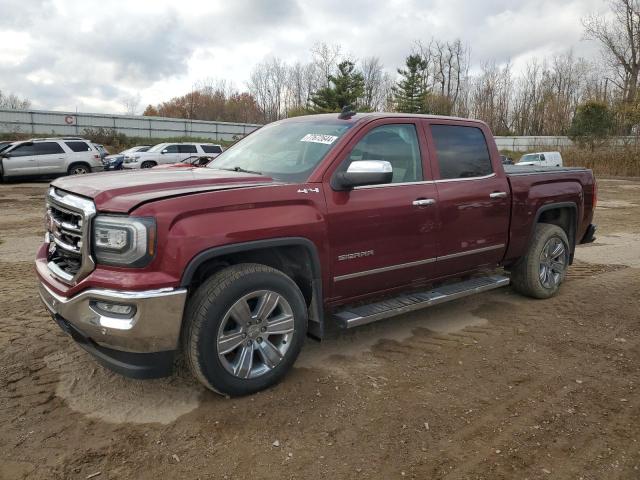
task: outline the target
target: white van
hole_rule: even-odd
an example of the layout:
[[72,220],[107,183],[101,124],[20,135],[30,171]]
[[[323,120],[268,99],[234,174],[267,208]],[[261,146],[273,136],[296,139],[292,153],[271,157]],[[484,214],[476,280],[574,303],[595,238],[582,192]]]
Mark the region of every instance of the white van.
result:
[[523,155],[517,163],[517,165],[532,166],[543,166],[558,167],[563,166],[563,161],[560,152],[548,152],[532,153]]

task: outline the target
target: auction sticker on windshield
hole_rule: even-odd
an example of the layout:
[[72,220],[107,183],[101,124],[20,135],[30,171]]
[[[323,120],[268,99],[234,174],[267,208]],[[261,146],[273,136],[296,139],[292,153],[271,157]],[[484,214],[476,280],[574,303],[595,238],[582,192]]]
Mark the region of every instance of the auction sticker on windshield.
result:
[[336,136],[320,134],[307,134],[299,141],[304,142],[309,142],[327,144],[332,144],[338,137]]

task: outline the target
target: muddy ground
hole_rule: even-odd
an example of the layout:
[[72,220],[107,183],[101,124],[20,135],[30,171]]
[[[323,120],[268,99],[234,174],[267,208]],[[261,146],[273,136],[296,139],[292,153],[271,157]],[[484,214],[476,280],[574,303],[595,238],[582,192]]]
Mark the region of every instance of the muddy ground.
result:
[[507,288],[334,335],[320,344],[309,340],[291,374],[279,386],[250,397],[229,400],[208,392],[185,375],[150,382],[124,379],[100,367],[53,324],[37,298],[31,260],[42,235],[43,196],[47,183],[0,185],[0,296],[3,308],[0,323],[0,478],[129,479],[188,478],[242,479],[249,478],[306,479],[310,478],[525,479],[640,479],[640,181],[601,179],[597,219],[600,229],[598,242],[577,250],[577,260],[559,296],[543,302],[524,298]]

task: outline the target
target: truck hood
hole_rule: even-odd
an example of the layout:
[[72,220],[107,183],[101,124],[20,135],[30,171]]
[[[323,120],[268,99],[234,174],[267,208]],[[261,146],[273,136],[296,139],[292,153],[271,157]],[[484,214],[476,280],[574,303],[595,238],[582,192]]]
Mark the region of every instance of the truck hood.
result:
[[70,192],[93,199],[98,211],[123,213],[127,213],[142,203],[169,197],[210,191],[232,189],[275,184],[274,180],[267,176],[206,168],[179,168],[174,169],[152,169],[98,173],[94,174],[62,177],[52,182],[52,186]]

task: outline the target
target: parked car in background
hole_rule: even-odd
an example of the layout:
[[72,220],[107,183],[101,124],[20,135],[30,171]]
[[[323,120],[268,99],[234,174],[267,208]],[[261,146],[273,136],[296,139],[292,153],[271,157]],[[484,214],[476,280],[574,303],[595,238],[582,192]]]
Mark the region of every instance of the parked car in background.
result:
[[117,154],[109,155],[103,160],[105,170],[119,170],[123,169],[124,160],[126,156],[133,156],[135,153],[148,151],[151,147],[150,145],[142,145],[140,146],[136,146],[125,150]]
[[0,153],[0,178],[5,179],[17,177],[38,176],[50,176],[80,174],[85,174],[103,170],[103,165],[101,160],[100,153],[91,141],[76,137],[68,137],[66,138],[37,138],[13,143]]
[[6,149],[10,146],[12,142],[10,141],[2,141],[4,142],[0,142],[0,152],[1,152]]
[[108,150],[101,144],[96,144],[94,143],[93,145],[99,153],[101,155],[100,156],[102,162],[109,154]]
[[532,153],[523,155],[518,162],[517,165],[522,166],[537,166],[541,167],[548,166],[560,167],[563,166],[563,161],[560,152],[555,152],[548,152]]
[[162,143],[152,147],[147,151],[125,156],[123,167],[127,169],[150,168],[158,165],[173,164],[177,163],[195,154],[214,157],[220,154],[223,150],[221,145],[205,143]]
[[155,169],[176,168],[201,168],[206,166],[216,157],[208,156],[194,155],[187,158],[177,163],[173,164],[164,165],[156,166]]
[[513,165],[514,163],[512,158],[508,156],[504,155],[500,155],[500,158],[503,165]]

